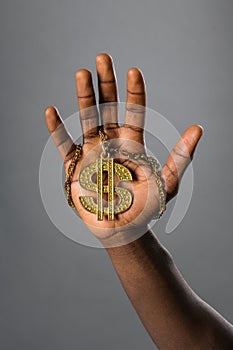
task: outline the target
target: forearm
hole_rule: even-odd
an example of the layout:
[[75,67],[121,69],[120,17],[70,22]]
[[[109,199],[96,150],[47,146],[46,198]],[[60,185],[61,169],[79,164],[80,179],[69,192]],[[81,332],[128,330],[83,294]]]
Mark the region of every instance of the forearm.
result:
[[145,327],[156,344],[161,349],[186,349],[223,349],[219,345],[225,342],[224,349],[233,348],[233,332],[232,328],[220,315],[216,313],[194,293],[181,276],[170,255],[166,250],[157,240],[152,233],[149,231],[139,239],[129,244],[118,247],[107,249],[109,255],[125,290]]
[[[105,247],[111,246],[124,240],[130,234],[136,235],[135,227],[145,227],[160,207],[162,195],[159,190],[158,173],[152,169],[151,164],[147,164],[149,159],[146,155],[143,127],[145,123],[145,111],[146,92],[144,80],[141,71],[132,67],[127,73],[127,94],[125,124],[119,126],[117,105],[118,99],[117,87],[113,63],[111,57],[105,54],[97,55],[96,62],[100,103],[104,104],[112,100],[113,104],[110,109],[99,108],[100,116],[97,108],[91,73],[84,69],[77,72],[76,76],[77,94],[80,113],[80,119],[83,132],[83,144],[82,151],[70,137],[56,108],[48,107],[45,114],[48,128],[63,158],[66,172],[66,191],[69,204],[75,207],[83,220],[95,236],[100,239]],[[233,349],[232,327],[206,304],[196,296],[183,279],[175,266],[171,257],[151,233],[147,232],[144,236],[129,244],[123,245],[117,248],[107,248],[109,255],[127,293],[143,323],[154,341],[162,349],[188,350],[195,349]],[[80,181],[80,171],[89,166],[99,158],[105,158],[104,153],[101,157],[99,147],[103,140],[107,140],[110,154],[113,145],[114,156],[122,149],[117,162],[128,170],[133,178],[132,184],[133,203],[128,206],[126,212],[120,215],[116,221],[109,220],[96,220],[96,216],[89,213],[96,213],[95,203],[90,207],[81,204],[80,198],[86,190],[93,190],[95,183],[92,178],[96,171],[89,171],[85,181]],[[203,131],[199,125],[192,125],[183,134],[171,152],[161,172],[168,200],[175,196],[183,173],[193,156],[195,149]],[[104,183],[102,178],[97,196],[102,197]],[[118,231],[127,226],[130,233]],[[138,160],[143,154],[142,161],[144,165]],[[134,158],[135,146],[138,152]],[[105,169],[101,166],[102,175]],[[104,134],[101,138],[99,131]],[[130,230],[134,226],[134,233]],[[87,181],[88,187],[84,186]],[[101,130],[99,123],[101,119]],[[120,213],[126,210],[121,209]],[[121,147],[126,146],[126,150]]]

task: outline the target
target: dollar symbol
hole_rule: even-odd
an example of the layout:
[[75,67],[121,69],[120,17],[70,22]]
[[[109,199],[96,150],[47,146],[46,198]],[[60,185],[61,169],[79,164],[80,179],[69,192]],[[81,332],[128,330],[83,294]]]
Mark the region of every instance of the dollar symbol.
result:
[[[108,157],[103,159],[102,155],[96,162],[90,164],[82,169],[79,176],[79,183],[84,189],[92,191],[97,193],[97,203],[95,203],[94,198],[90,196],[80,196],[79,198],[82,205],[85,209],[92,213],[97,214],[97,220],[103,220],[103,215],[108,215],[108,220],[114,220],[114,215],[121,213],[127,210],[130,206],[132,202],[132,195],[128,190],[118,186],[114,186],[114,175],[115,173],[120,181],[132,181],[132,176],[129,170],[124,166],[118,163],[114,162],[113,158]],[[103,171],[107,171],[108,175],[108,184],[106,185],[103,184]],[[108,193],[108,206],[103,206],[103,193]],[[114,206],[114,197],[115,193],[119,198],[118,204]],[[97,174],[97,183],[95,183],[91,180],[94,174]]]

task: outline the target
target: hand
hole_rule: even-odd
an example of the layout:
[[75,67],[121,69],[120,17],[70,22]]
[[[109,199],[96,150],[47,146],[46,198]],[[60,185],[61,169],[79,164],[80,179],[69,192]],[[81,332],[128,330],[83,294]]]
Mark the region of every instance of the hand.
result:
[[[147,225],[155,214],[159,211],[160,203],[158,190],[154,175],[146,160],[136,162],[121,156],[118,152],[116,156],[118,162],[127,167],[133,175],[133,181],[121,183],[121,187],[129,189],[133,196],[133,202],[128,210],[115,216],[115,221],[109,221],[105,215],[102,221],[98,221],[96,214],[90,213],[81,205],[79,197],[84,195],[95,196],[95,194],[86,191],[79,185],[79,174],[83,167],[95,161],[102,151],[99,134],[99,118],[93,86],[91,73],[83,68],[77,72],[76,77],[78,104],[80,112],[80,120],[83,132],[83,142],[82,155],[75,169],[71,189],[72,198],[76,209],[93,234],[101,240],[133,234],[136,238],[138,233],[143,234],[147,230]],[[131,153],[146,154],[143,131],[145,116],[146,95],[144,79],[141,72],[136,68],[129,69],[127,79],[127,94],[125,123],[122,127],[118,125],[117,112],[117,105],[118,99],[117,86],[113,64],[111,57],[106,54],[101,54],[96,57],[96,65],[98,78],[99,96],[99,104],[107,103],[101,110],[101,121],[105,134],[113,147]],[[192,125],[187,129],[170,154],[166,163],[161,170],[168,201],[176,195],[181,177],[194,153],[196,146],[202,134],[202,128],[197,125]],[[64,161],[65,170],[67,171],[74,153],[75,145],[65,129],[61,118],[56,108],[50,106],[45,111],[47,126]]]

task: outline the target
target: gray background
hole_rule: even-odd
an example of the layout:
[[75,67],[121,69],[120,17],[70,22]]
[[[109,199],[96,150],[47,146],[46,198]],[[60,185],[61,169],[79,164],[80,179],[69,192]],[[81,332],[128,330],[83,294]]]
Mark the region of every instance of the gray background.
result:
[[1,135],[1,224],[0,247],[0,349],[70,350],[77,349],[154,349],[152,342],[140,323],[125,295],[104,250],[84,247],[74,243],[61,234],[50,221],[41,202],[38,183],[38,171],[41,154],[48,136],[44,121],[43,111],[48,104],[56,104],[65,118],[77,110],[76,103],[74,74],[77,69],[86,67],[94,71],[95,55],[104,51],[110,53],[115,60],[121,100],[125,99],[125,75],[129,66],[139,66],[143,71],[147,82],[148,106],[157,110],[171,121],[181,133],[190,123],[201,123],[205,129],[205,134],[198,148],[194,163],[195,186],[191,205],[185,218],[172,235],[164,235],[166,215],[157,226],[158,237],[170,251],[183,274],[195,291],[224,315],[228,320],[233,321],[232,291],[233,240],[231,223],[232,217],[232,143],[233,43],[232,28],[233,4],[231,0],[157,0],[143,1],[71,0],[55,1],[9,0],[1,3]]

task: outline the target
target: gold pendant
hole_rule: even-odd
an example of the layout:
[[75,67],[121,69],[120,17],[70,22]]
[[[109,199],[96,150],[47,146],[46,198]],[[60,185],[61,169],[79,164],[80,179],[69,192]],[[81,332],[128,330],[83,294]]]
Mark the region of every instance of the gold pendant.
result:
[[[103,215],[107,215],[109,220],[114,220],[114,215],[121,213],[125,211],[131,206],[132,202],[132,195],[130,191],[121,187],[114,186],[114,175],[116,175],[120,181],[132,181],[132,176],[129,170],[124,166],[118,163],[115,163],[113,159],[108,155],[106,158],[101,155],[95,162],[90,164],[82,169],[79,176],[79,183],[84,189],[92,191],[97,193],[97,202],[96,204],[92,196],[83,196],[79,197],[81,203],[84,208],[88,211],[97,215],[97,220],[103,220]],[[103,184],[103,171],[106,171],[108,174],[108,184],[106,185]],[[104,206],[103,200],[103,196],[104,192],[108,194],[107,206]],[[91,180],[94,174],[98,175],[97,176],[97,183],[95,183]],[[119,199],[118,203],[114,205],[115,193]]]

